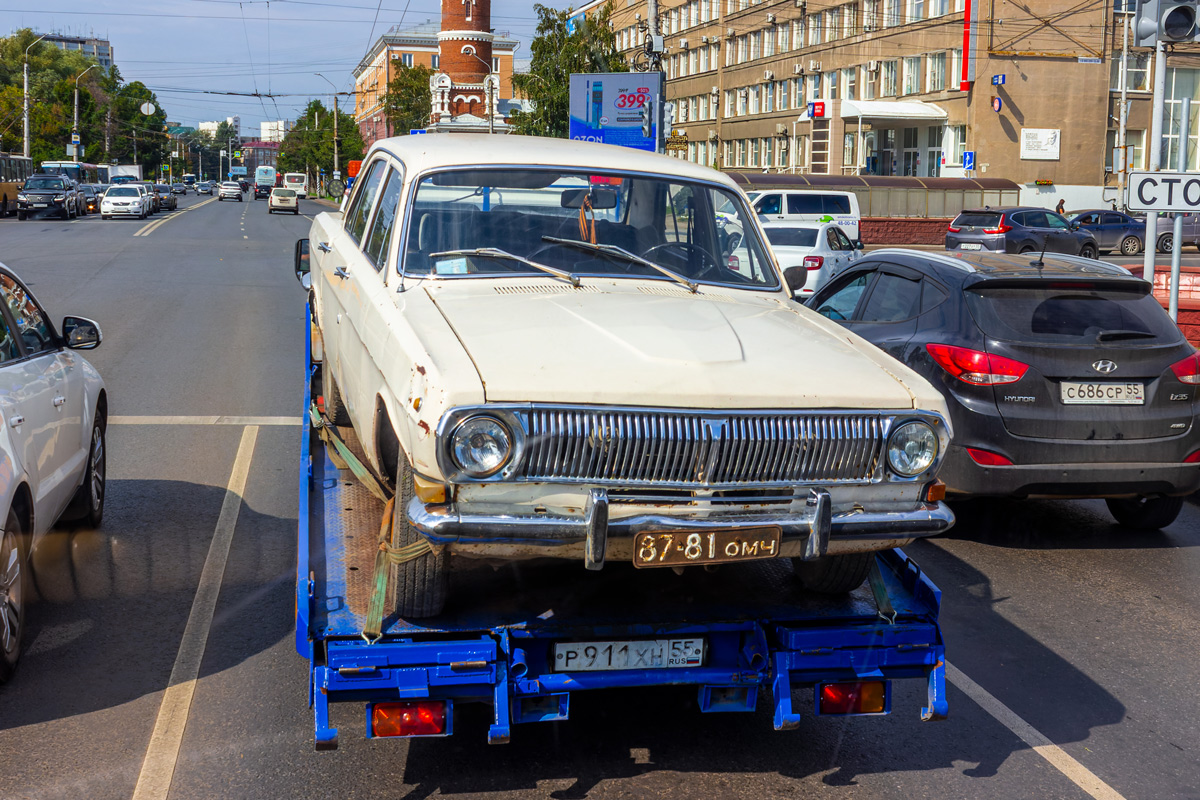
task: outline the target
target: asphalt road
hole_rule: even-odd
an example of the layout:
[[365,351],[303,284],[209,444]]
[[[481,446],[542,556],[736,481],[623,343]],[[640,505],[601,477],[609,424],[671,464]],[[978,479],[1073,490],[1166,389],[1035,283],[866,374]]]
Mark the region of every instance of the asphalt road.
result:
[[[188,195],[177,211],[143,221],[0,221],[0,258],[24,277],[55,319],[70,312],[97,318],[106,338],[90,357],[108,382],[110,401],[108,506],[101,530],[60,530],[36,556],[38,590],[20,672],[0,693],[0,798],[132,799],[140,777],[167,768],[170,798],[423,798],[427,797],[680,798],[1200,798],[1200,552],[1200,509],[1189,503],[1179,521],[1163,532],[1140,535],[1118,528],[1099,502],[993,502],[959,505],[960,523],[950,534],[908,549],[943,591],[943,624],[951,666],[948,721],[920,723],[924,686],[898,686],[889,717],[805,719],[799,730],[776,734],[765,701],[757,713],[700,715],[692,693],[661,690],[573,698],[569,722],[515,727],[512,745],[487,746],[485,713],[461,708],[454,737],[406,742],[364,740],[361,707],[338,707],[341,749],[314,753],[304,662],[293,650],[292,629],[304,295],[291,272],[292,242],[307,231],[308,219],[266,214],[265,201],[219,202]],[[196,681],[171,673],[182,643],[197,640],[187,624],[201,586],[220,587]],[[161,712],[183,688],[192,692],[175,761],[146,760]],[[204,575],[211,542],[232,533],[226,568]],[[320,212],[316,202],[301,201],[305,216]]]

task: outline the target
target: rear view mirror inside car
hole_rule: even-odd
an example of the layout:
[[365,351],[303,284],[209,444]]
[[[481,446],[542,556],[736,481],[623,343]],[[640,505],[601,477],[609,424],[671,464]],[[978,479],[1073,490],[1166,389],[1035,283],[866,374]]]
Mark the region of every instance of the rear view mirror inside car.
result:
[[294,262],[295,273],[299,281],[305,289],[311,288],[310,262],[309,259],[309,239],[305,238],[296,240]]
[[594,209],[611,209],[616,207],[617,201],[617,192],[612,189],[597,187],[591,187],[590,189],[580,188],[567,189],[562,192],[560,205],[564,208],[578,209],[583,207],[586,198],[590,198],[590,206]]

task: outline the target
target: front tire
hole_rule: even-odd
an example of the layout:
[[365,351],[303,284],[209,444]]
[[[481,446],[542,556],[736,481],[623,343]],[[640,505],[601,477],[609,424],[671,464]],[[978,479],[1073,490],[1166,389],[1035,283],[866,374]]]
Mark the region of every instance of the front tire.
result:
[[323,369],[322,376],[325,415],[334,424],[340,426],[349,426],[351,422],[347,408],[332,373],[331,364],[329,369]]
[[1121,526],[1142,531],[1150,531],[1163,528],[1175,521],[1181,511],[1184,501],[1182,497],[1139,497],[1122,499],[1107,499],[1106,503],[1110,512]]
[[102,522],[106,495],[106,419],[101,412],[97,412],[97,417],[94,422],[88,451],[87,464],[83,481],[63,516],[64,519],[80,519],[93,528],[98,528]]
[[1173,251],[1173,234],[1165,234],[1158,239],[1157,248],[1160,253],[1169,254]]
[[19,518],[10,508],[4,528],[0,535],[0,683],[8,682],[14,673],[21,654],[21,641],[24,633],[26,612],[25,601],[25,569],[27,562],[25,555],[25,535]]
[[1120,243],[1120,251],[1122,255],[1130,256],[1138,254],[1141,250],[1141,245],[1139,239],[1134,236],[1128,236]]
[[875,556],[873,552],[831,556],[825,556],[813,561],[804,561],[798,558],[792,558],[793,571],[805,589],[822,594],[844,594],[854,590],[866,580]]
[[1098,254],[1096,248],[1092,245],[1086,244],[1081,247],[1079,255],[1082,257],[1092,259],[1096,259]]
[[[435,550],[402,564],[390,566],[388,577],[388,595],[392,597],[396,613],[405,618],[418,618],[436,616],[444,609],[448,586],[448,560],[445,552]],[[419,542],[424,537],[407,522],[406,509],[414,494],[412,471],[406,456],[401,452],[397,465],[397,490],[392,520],[391,547],[398,548]]]
[[18,221],[24,221],[26,218],[26,213],[22,211],[18,211],[17,213],[17,217]]

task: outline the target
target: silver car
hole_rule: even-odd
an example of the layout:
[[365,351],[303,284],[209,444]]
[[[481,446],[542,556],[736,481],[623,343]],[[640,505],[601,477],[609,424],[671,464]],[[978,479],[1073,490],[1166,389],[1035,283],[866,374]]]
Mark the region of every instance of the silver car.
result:
[[786,270],[791,267],[803,267],[807,272],[805,285],[794,295],[799,298],[807,297],[860,258],[861,243],[852,242],[838,223],[787,222],[764,222],[762,226],[781,270]]
[[243,202],[241,187],[237,182],[227,181],[220,184],[218,196],[219,201],[226,199],[235,199],[239,202]]
[[1091,232],[1069,222],[1062,216],[1047,209],[1031,207],[984,208],[964,210],[949,224],[945,238],[945,250],[950,251],[988,251],[1012,253],[1025,253],[1042,251],[1081,255],[1088,258],[1096,258],[1099,252],[1097,240]]

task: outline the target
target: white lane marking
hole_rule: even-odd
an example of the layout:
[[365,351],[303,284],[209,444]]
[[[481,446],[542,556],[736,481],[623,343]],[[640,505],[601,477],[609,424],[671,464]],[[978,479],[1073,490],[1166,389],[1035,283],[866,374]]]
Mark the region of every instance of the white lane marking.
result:
[[209,198],[209,199],[183,209],[175,210],[171,215],[147,224],[147,225],[134,234],[134,236],[147,236],[159,227],[169,221],[183,214],[213,202],[215,198]]
[[108,425],[187,425],[256,426],[297,426],[301,424],[301,416],[183,416],[161,415],[129,415],[125,416],[112,416],[108,418]]
[[1126,800],[1123,796],[1042,734],[982,687],[948,662],[946,666],[948,680],[997,720],[1015,734],[1065,776],[1096,800]]
[[244,429],[220,512],[194,600],[133,795],[133,800],[164,800],[168,796],[198,677],[241,505],[258,432],[258,427],[250,426]]

